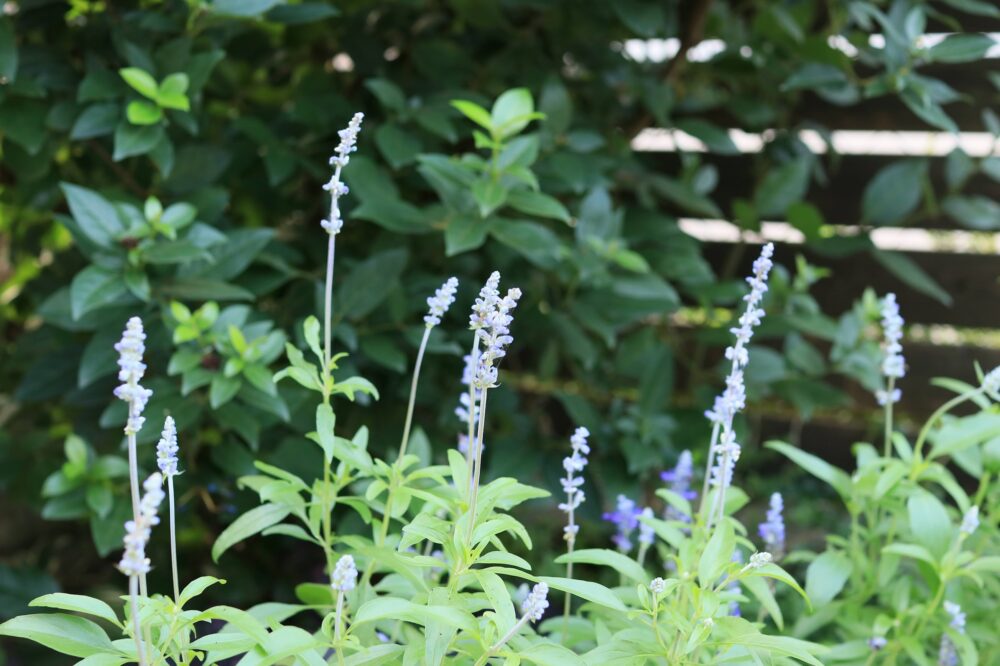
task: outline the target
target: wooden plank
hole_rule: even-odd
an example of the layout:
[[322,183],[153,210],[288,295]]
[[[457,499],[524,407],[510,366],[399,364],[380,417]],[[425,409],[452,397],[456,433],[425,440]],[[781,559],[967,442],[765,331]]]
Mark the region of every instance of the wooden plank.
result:
[[[832,277],[819,281],[811,291],[826,313],[839,313],[848,310],[867,287],[876,287],[880,293],[896,292],[904,318],[910,323],[947,324],[960,327],[1000,329],[1000,256],[929,252],[912,252],[902,253],[934,278],[953,298],[952,306],[946,306],[908,286],[889,272],[868,253],[839,258],[823,257],[801,245],[776,244],[775,259],[786,266],[794,266],[796,255],[802,254],[813,264],[831,268]],[[706,243],[703,248],[706,259],[714,266],[726,266],[735,245],[730,243]],[[753,252],[742,252],[737,262],[735,275],[749,274],[754,256]]]
[[[812,184],[805,199],[819,208],[829,224],[856,225],[860,222],[862,195],[867,185],[881,169],[900,158],[896,156],[872,155],[845,155],[835,158],[820,156],[829,178],[825,185]],[[719,184],[711,196],[726,214],[731,213],[734,200],[738,198],[752,199],[754,181],[748,175],[755,173],[755,161],[760,158],[755,153],[729,156],[705,154],[703,158],[705,162],[715,165],[718,170]],[[677,153],[644,153],[639,156],[652,168],[667,175],[678,174],[681,168],[680,157]],[[980,174],[971,178],[964,192],[968,194],[981,195],[1000,201],[1000,183]],[[941,193],[947,189],[944,176],[945,157],[931,157],[929,173],[936,192]],[[919,222],[919,226],[925,228],[955,229],[961,227],[943,215]],[[676,215],[688,215],[681,209],[664,203],[664,209]]]

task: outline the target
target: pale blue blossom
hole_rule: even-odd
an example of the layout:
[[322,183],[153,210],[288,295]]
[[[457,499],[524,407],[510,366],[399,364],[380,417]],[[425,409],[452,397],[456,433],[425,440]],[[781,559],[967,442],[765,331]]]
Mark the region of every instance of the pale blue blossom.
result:
[[612,539],[619,551],[626,553],[632,549],[631,535],[639,525],[638,518],[641,512],[637,507],[635,502],[623,494],[617,496],[615,511],[603,513],[603,519],[613,523],[618,530]]
[[[639,532],[638,539],[639,543],[648,546],[653,544],[655,540],[655,532],[653,527],[649,524],[640,520],[638,527]],[[646,518],[650,519],[654,518],[653,510],[649,507],[645,507],[639,514],[641,518]]]
[[964,514],[960,529],[961,533],[966,536],[971,535],[978,527],[980,523],[979,516],[979,507],[975,504]]
[[507,294],[496,303],[496,307],[486,315],[484,327],[476,330],[482,346],[482,352],[479,359],[474,384],[477,388],[484,389],[496,386],[498,375],[496,363],[506,356],[506,347],[513,342],[509,327],[514,317],[509,313],[516,307],[522,291],[516,287],[508,290]]
[[345,592],[355,589],[358,573],[353,557],[350,554],[341,556],[335,566],[331,579],[331,585],[336,591]]
[[541,582],[536,584],[521,606],[522,613],[522,617],[526,617],[531,622],[537,622],[542,618],[549,605],[547,598],[549,589],[547,583]]
[[162,487],[163,479],[160,473],[154,473],[143,483],[144,493],[137,508],[137,514],[134,519],[125,523],[126,534],[123,540],[125,549],[118,567],[121,572],[128,576],[139,576],[150,572],[150,561],[145,554],[145,549],[151,534],[152,527],[159,523],[157,511],[164,498]]
[[759,524],[758,531],[765,545],[772,551],[781,555],[785,550],[785,525],[783,515],[783,499],[781,493],[775,492],[771,497],[765,522]]
[[143,361],[145,335],[140,317],[133,317],[128,320],[121,339],[113,348],[119,353],[118,363],[119,367],[118,379],[123,383],[114,390],[114,395],[128,404],[128,416],[125,428],[126,435],[136,435],[145,421],[141,414],[153,392],[139,384],[147,368]]
[[425,323],[428,328],[439,325],[441,318],[455,300],[455,295],[458,285],[458,281],[456,277],[451,277],[435,291],[434,295],[427,298],[427,303],[429,307],[429,312],[424,318]]
[[321,221],[321,226],[332,235],[338,234],[343,226],[343,220],[340,213],[339,204],[339,198],[348,193],[348,187],[341,181],[341,171],[349,162],[349,155],[355,151],[357,138],[364,115],[359,112],[354,115],[346,128],[338,132],[341,141],[329,161],[330,165],[335,167],[329,182],[324,185],[323,189],[330,193],[331,203],[329,217]]
[[579,475],[588,463],[587,457],[590,453],[590,448],[587,441],[590,433],[586,427],[578,427],[570,439],[571,447],[571,455],[564,458],[563,465],[566,476],[560,479],[563,490],[567,497],[565,502],[559,504],[558,508],[567,514],[567,524],[564,528],[564,537],[571,545],[574,541],[580,527],[575,523],[575,511],[585,499],[585,495],[581,487],[584,479]]
[[901,397],[901,391],[894,387],[890,390],[889,385],[905,376],[905,362],[902,352],[901,340],[903,335],[902,330],[904,322],[899,313],[899,307],[894,294],[889,292],[882,300],[881,305],[882,325],[884,334],[883,351],[883,358],[881,368],[882,374],[886,381],[886,386],[876,392],[876,397],[880,405],[884,405],[898,402]]
[[174,420],[170,415],[165,418],[164,427],[160,439],[157,445],[157,463],[160,470],[165,478],[178,475],[178,458],[177,456],[179,449],[177,442],[176,426]]

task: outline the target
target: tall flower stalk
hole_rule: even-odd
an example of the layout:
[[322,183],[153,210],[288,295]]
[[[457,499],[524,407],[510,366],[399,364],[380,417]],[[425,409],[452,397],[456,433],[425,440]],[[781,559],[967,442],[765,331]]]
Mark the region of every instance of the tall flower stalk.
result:
[[129,578],[130,610],[133,627],[133,635],[136,645],[139,666],[146,666],[147,662],[142,639],[142,630],[139,609],[139,581],[150,571],[150,561],[144,551],[150,537],[152,527],[160,522],[157,513],[164,496],[162,489],[162,477],[160,473],[154,473],[143,483],[144,493],[139,502],[136,517],[125,524],[124,552],[117,568]]
[[[124,430],[127,440],[130,487],[134,522],[138,525],[140,517],[140,501],[136,437],[145,420],[142,414],[152,392],[139,384],[147,368],[143,361],[145,336],[142,321],[139,317],[131,317],[128,321],[119,342],[113,347],[119,354],[118,364],[119,368],[118,380],[123,383],[114,390],[115,396],[128,404],[128,415]],[[145,570],[138,574],[139,588],[143,595],[147,594]]]
[[[338,132],[340,142],[329,160],[329,164],[335,168],[330,180],[323,187],[330,195],[330,209],[328,218],[321,221],[321,226],[328,232],[328,247],[324,297],[324,305],[323,392],[324,404],[330,404],[329,378],[331,371],[332,351],[331,347],[332,333],[332,297],[336,242],[336,238],[343,226],[343,220],[340,212],[339,201],[340,197],[348,193],[348,188],[341,180],[342,169],[349,164],[350,156],[356,149],[357,136],[360,130],[364,115],[359,112],[354,115],[346,128]],[[324,457],[324,480],[322,497],[320,501],[322,510],[322,528],[327,561],[327,568],[332,580],[333,572],[333,553],[330,545],[332,536],[331,515],[331,508],[328,502],[328,493],[331,471],[331,462]]]
[[418,351],[414,368],[403,434],[397,461],[405,455],[408,444],[417,389],[422,361],[430,334],[433,328],[441,322],[441,317],[446,313],[450,306],[454,302],[458,284],[457,278],[451,277],[435,291],[434,295],[426,299],[430,310],[424,318],[425,328]]
[[487,663],[520,629],[525,624],[529,622],[536,622],[541,619],[549,605],[547,598],[549,588],[546,583],[542,582],[535,585],[525,600],[522,604],[522,616],[507,633],[485,652],[477,661],[475,666],[481,666]]
[[[587,441],[590,433],[586,427],[578,427],[571,438],[571,455],[563,459],[563,466],[566,476],[560,480],[563,490],[566,494],[566,501],[559,504],[559,509],[567,514],[567,523],[564,529],[564,538],[567,543],[567,553],[571,555],[574,549],[575,541],[579,528],[575,521],[575,510],[585,501],[585,494],[581,488],[584,479],[579,475],[588,463],[587,457],[590,453],[590,448]],[[568,631],[568,624],[570,613],[570,594],[567,590],[565,595],[564,608],[564,636]],[[566,577],[571,580],[573,576],[573,564],[571,560],[567,565]]]
[[[772,266],[773,244],[769,243],[763,246],[760,256],[753,263],[753,274],[746,279],[752,289],[744,298],[746,307],[738,322],[739,326],[730,330],[735,336],[734,344],[726,349],[725,357],[732,363],[723,394],[716,401],[714,407],[707,415],[713,424],[712,443],[710,447],[706,472],[707,483],[716,488],[715,505],[710,507],[707,521],[709,525],[721,520],[724,513],[726,490],[731,483],[734,468],[741,452],[733,427],[734,416],[744,408],[746,398],[743,377],[744,369],[749,361],[748,345],[755,329],[766,312],[759,307],[767,288],[767,277]],[[706,501],[703,494],[702,503]]]
[[516,307],[521,295],[520,289],[511,288],[503,298],[497,301],[494,309],[487,313],[485,326],[477,330],[476,334],[482,339],[482,348],[473,385],[481,391],[480,402],[478,406],[478,430],[473,457],[474,467],[470,497],[468,539],[471,543],[475,524],[478,494],[482,465],[482,452],[488,389],[496,386],[498,375],[497,363],[506,355],[506,347],[513,341],[509,327],[513,319],[510,313]]
[[[480,405],[484,391],[478,387],[476,380],[480,359],[480,332],[485,329],[489,316],[496,308],[500,300],[499,289],[500,275],[499,271],[493,271],[480,291],[472,307],[469,326],[473,334],[473,345],[467,360],[467,374],[463,376],[463,382],[468,385],[467,398],[462,400],[466,409],[465,414],[467,418],[466,456],[469,484],[468,489],[470,502],[477,449],[476,445],[475,430],[481,408]],[[473,368],[468,370],[470,362]]]
[[893,405],[901,399],[901,390],[895,386],[896,381],[905,376],[905,362],[901,346],[903,319],[900,314],[895,294],[889,293],[881,300],[881,312],[884,337],[881,369],[885,382],[884,387],[876,392],[877,401],[884,409],[884,454],[887,458],[891,452]]
[[157,463],[161,473],[167,484],[167,494],[168,504],[172,578],[175,603],[179,602],[179,584],[177,556],[174,483],[173,478],[178,475],[178,449],[176,427],[174,420],[171,416],[166,416],[164,426],[160,440],[157,446]]

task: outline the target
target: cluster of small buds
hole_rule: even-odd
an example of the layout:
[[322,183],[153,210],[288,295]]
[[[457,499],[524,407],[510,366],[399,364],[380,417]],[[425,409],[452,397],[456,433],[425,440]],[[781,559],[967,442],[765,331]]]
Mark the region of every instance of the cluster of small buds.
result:
[[331,579],[331,585],[333,589],[342,592],[347,592],[354,589],[356,585],[358,574],[354,559],[351,555],[343,555],[336,563]]
[[321,226],[331,234],[336,234],[340,232],[343,226],[338,203],[339,198],[348,193],[348,187],[341,180],[341,171],[349,162],[349,155],[356,150],[356,142],[364,115],[359,112],[354,115],[346,128],[338,132],[341,141],[329,161],[330,165],[335,167],[329,182],[324,185],[323,189],[330,193],[331,199],[330,217],[321,221]]
[[[652,526],[646,522],[640,520],[638,527],[639,532],[638,539],[639,543],[646,546],[652,545],[655,540],[655,532]],[[646,518],[650,519],[654,518],[653,510],[649,507],[645,507],[639,514],[641,518]]]
[[564,537],[568,543],[573,543],[580,527],[575,522],[575,510],[585,501],[585,494],[581,488],[584,479],[579,475],[588,463],[587,456],[591,453],[587,440],[590,434],[586,427],[578,427],[570,439],[571,447],[571,455],[564,458],[563,467],[566,474],[560,481],[567,498],[565,502],[559,504],[559,509],[567,514],[567,524],[564,528]]
[[[509,328],[513,318],[510,312],[515,308],[522,294],[519,288],[511,288],[503,298],[496,300],[494,309],[485,315],[483,327],[476,330],[482,345],[482,350],[474,379],[474,385],[480,389],[490,388],[496,385],[498,372],[495,364],[506,355],[505,349],[513,340]],[[474,308],[479,305],[479,298]]]
[[424,318],[427,328],[431,328],[441,323],[441,317],[446,313],[450,306],[455,300],[455,296],[458,285],[458,281],[456,277],[451,277],[435,291],[434,295],[427,298],[427,303],[429,307],[429,312]]
[[748,566],[751,569],[757,569],[769,564],[772,560],[772,556],[770,552],[762,551],[751,555]]
[[650,582],[649,586],[649,590],[656,596],[660,595],[664,592],[666,588],[666,584],[665,580],[661,577],[656,577]]
[[736,442],[732,427],[734,416],[745,407],[746,399],[744,380],[744,369],[749,361],[748,345],[753,335],[754,329],[761,321],[765,313],[760,304],[768,288],[767,279],[772,266],[773,244],[769,243],[763,246],[760,256],[753,263],[753,274],[747,280],[751,287],[750,291],[744,298],[746,308],[738,320],[739,326],[731,329],[735,337],[734,344],[725,350],[725,356],[731,363],[731,370],[726,379],[726,388],[716,400],[712,410],[706,412],[706,417],[722,429],[715,453],[720,461],[712,470],[711,483],[717,487],[727,487],[731,484],[733,469],[740,452],[740,445]]
[[1000,367],[997,367],[985,375],[982,381],[982,389],[993,397],[996,397],[1000,391]]
[[499,291],[500,273],[497,271],[493,271],[481,289],[471,309],[469,328],[475,332],[486,327],[488,317],[495,309],[500,300]]
[[[938,666],[958,666],[959,660],[956,648],[950,637],[946,634],[942,634],[939,650]],[[961,609],[960,605],[946,600],[943,605],[945,610],[951,618],[949,626],[959,634],[965,634],[966,615]]]
[[869,648],[873,651],[880,651],[886,647],[887,643],[887,639],[883,636],[874,636],[868,640],[868,644]]
[[613,523],[617,529],[617,533],[611,538],[620,552],[627,553],[632,549],[631,535],[639,525],[638,517],[642,513],[637,507],[635,502],[624,495],[618,494],[615,511],[603,513],[603,519]]
[[[889,293],[882,300],[881,305],[882,325],[884,333],[882,370],[882,374],[888,382],[892,382],[905,376],[905,362],[902,352],[902,329],[904,322],[899,313],[899,307],[894,293]],[[884,405],[895,403],[900,400],[901,392],[898,388],[893,388],[891,393],[887,387],[876,392],[876,397],[879,404]]]
[[536,622],[541,619],[549,605],[547,598],[549,589],[547,583],[541,582],[535,585],[530,593],[525,599],[521,607],[523,617],[527,617],[530,622]]
[[152,527],[159,523],[157,511],[164,498],[162,487],[163,479],[160,473],[154,473],[143,483],[144,494],[140,501],[135,518],[125,523],[126,534],[123,540],[125,550],[118,567],[121,572],[128,576],[139,576],[150,572],[150,561],[145,554],[145,548],[150,536]]
[[779,555],[785,551],[785,525],[783,517],[783,496],[776,491],[771,497],[765,522],[759,524],[758,531],[765,545],[773,552]]
[[[691,501],[697,497],[697,492],[690,489],[693,477],[693,464],[692,453],[688,450],[683,450],[673,470],[661,472],[661,479],[668,484],[670,490],[686,500]],[[690,522],[692,517],[668,504],[664,517],[668,520],[678,520],[684,522]]]
[[979,508],[977,505],[973,505],[964,515],[960,528],[960,533],[965,536],[968,536],[975,532],[980,523],[979,516]]
[[178,475],[178,458],[177,456],[179,449],[177,442],[176,426],[174,420],[170,415],[165,418],[164,427],[160,439],[157,445],[157,464],[165,479]]
[[123,383],[114,390],[114,395],[128,404],[129,408],[125,431],[126,435],[136,435],[145,421],[141,414],[153,392],[139,385],[146,369],[143,359],[145,348],[144,342],[146,337],[141,319],[134,316],[128,320],[121,339],[113,348],[119,353],[118,365],[119,369],[118,379]]

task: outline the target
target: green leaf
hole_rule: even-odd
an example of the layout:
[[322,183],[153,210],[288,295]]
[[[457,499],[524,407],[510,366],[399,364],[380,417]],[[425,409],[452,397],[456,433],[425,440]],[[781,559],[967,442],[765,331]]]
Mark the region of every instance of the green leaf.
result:
[[811,161],[801,158],[794,161],[789,162],[767,173],[754,195],[754,205],[759,215],[765,217],[775,217],[784,215],[789,206],[802,200],[808,190]]
[[534,222],[501,220],[492,226],[491,235],[497,240],[518,252],[532,263],[543,268],[552,268],[557,264],[561,246],[559,238],[550,230],[546,227]]
[[114,653],[115,649],[104,631],[94,622],[76,616],[63,614],[36,614],[16,617],[0,625],[0,635],[28,639],[60,653],[81,658],[104,652]]
[[524,129],[531,120],[534,113],[534,103],[530,91],[526,88],[517,88],[506,91],[499,96],[491,109],[490,118],[491,124],[497,134],[502,137],[512,136]]
[[783,630],[783,615],[780,608],[768,583],[758,576],[749,576],[741,579],[740,584],[750,591],[753,596],[757,598],[761,605],[771,617],[779,630]]
[[569,593],[580,598],[617,611],[626,612],[626,607],[621,601],[611,590],[604,586],[594,582],[556,577],[538,577],[539,581],[544,582],[551,588]]
[[805,592],[816,607],[821,607],[832,601],[835,596],[840,593],[850,576],[853,568],[850,559],[841,553],[833,551],[827,551],[814,560],[807,568]]
[[73,319],[78,320],[89,312],[118,301],[128,292],[121,275],[96,265],[92,265],[87,267],[75,276],[70,287],[70,303]]
[[948,549],[954,536],[951,522],[945,507],[935,496],[928,492],[918,488],[912,493],[907,501],[907,508],[910,529],[917,542],[923,546],[937,558],[941,558]]
[[113,132],[119,120],[120,110],[119,105],[114,103],[101,103],[88,106],[75,121],[70,132],[70,138],[74,140],[80,140],[108,135]]
[[390,123],[380,126],[375,133],[375,143],[385,159],[395,170],[414,162],[422,149],[420,141],[413,135],[407,132],[395,123]]
[[126,116],[129,122],[135,125],[152,125],[158,123],[163,117],[163,112],[159,107],[152,103],[142,100],[134,100],[128,104],[126,111]]
[[492,130],[492,122],[490,114],[486,109],[472,102],[464,100],[453,100],[450,104],[468,118],[485,129]]
[[18,52],[16,42],[15,33],[11,21],[6,18],[0,19],[0,79],[10,83],[14,82],[17,78],[18,62]]
[[225,580],[216,578],[211,576],[201,576],[188,583],[180,592],[178,599],[178,605],[183,606],[188,602],[200,595],[206,589],[212,585],[219,584],[226,584]]
[[388,79],[380,78],[369,78],[364,83],[364,87],[372,93],[386,109],[398,113],[405,111],[406,107],[406,99],[405,95],[398,85]]
[[317,432],[317,442],[323,450],[325,459],[328,463],[333,460],[336,445],[335,434],[335,416],[331,407],[329,404],[321,404],[317,406],[316,414]]
[[723,520],[715,529],[705,548],[699,561],[698,570],[699,583],[703,589],[708,589],[715,585],[724,571],[732,561],[732,555],[735,548],[735,537],[731,523],[727,520]]
[[379,597],[370,600],[363,604],[357,611],[354,618],[354,625],[382,620],[405,621],[424,626],[431,622],[439,622],[447,626],[470,631],[475,627],[475,620],[471,614],[456,607],[446,606],[428,606],[417,604],[408,600],[390,597]]
[[212,559],[217,562],[221,555],[232,546],[282,521],[290,512],[290,508],[284,505],[272,504],[265,504],[254,508],[240,516],[219,535],[212,548]]
[[156,97],[156,102],[160,107],[184,111],[188,111],[190,107],[189,99],[185,93],[188,89],[189,81],[187,74],[183,73],[174,73],[169,75],[160,83]]
[[212,379],[210,387],[210,404],[213,409],[217,409],[232,400],[239,391],[241,387],[241,381],[236,377],[227,377],[220,373],[215,375]]
[[160,124],[144,126],[136,126],[122,122],[116,129],[114,137],[114,149],[113,158],[116,162],[134,156],[143,155],[149,152],[162,140],[165,135],[164,127]]
[[118,618],[110,606],[101,600],[82,595],[62,593],[52,593],[37,598],[31,601],[29,605],[33,607],[40,607],[71,611],[91,615],[108,621],[116,625],[120,624]]
[[901,221],[915,210],[921,199],[923,185],[928,169],[928,161],[924,159],[907,159],[894,162],[880,170],[866,187],[862,199],[862,215],[865,220],[876,225],[889,225]]
[[323,2],[304,2],[294,5],[280,5],[273,8],[268,11],[265,18],[270,21],[287,25],[298,25],[320,21],[341,14],[336,8]]
[[445,229],[445,241],[446,253],[448,257],[481,247],[485,241],[489,230],[493,224],[491,219],[484,220],[474,215],[457,215],[449,220],[448,225]]
[[571,217],[568,211],[559,200],[543,193],[530,190],[515,190],[508,193],[507,204],[520,212],[540,217],[555,219],[567,223],[571,222]]
[[558,557],[555,561],[558,564],[576,563],[593,564],[610,567],[622,575],[640,584],[645,585],[649,583],[650,578],[643,567],[630,557],[618,552],[605,549],[582,549]]
[[215,0],[206,7],[214,13],[227,16],[247,18],[254,17],[259,17],[264,13],[278,5],[283,4],[284,0]]
[[339,289],[337,299],[340,315],[351,320],[360,319],[370,313],[383,302],[397,285],[399,277],[407,265],[408,253],[404,248],[398,248],[375,253],[359,264],[349,273]]
[[891,273],[914,289],[934,299],[947,306],[951,305],[952,299],[948,293],[923,269],[905,254],[880,250],[873,248],[870,253],[879,263]]
[[124,68],[119,70],[119,74],[128,85],[145,97],[155,101],[157,95],[158,87],[156,82],[152,75],[142,69],[134,67]]
[[815,456],[783,442],[771,441],[766,443],[766,447],[779,452],[784,455],[806,471],[829,484],[844,498],[850,498],[852,490],[852,486],[850,478],[846,473]]
[[498,181],[488,177],[476,181],[472,184],[471,192],[476,203],[481,217],[485,218],[498,208],[505,202],[508,192],[506,188]]
[[960,63],[980,60],[997,41],[985,34],[952,34],[947,37],[927,50],[927,56],[930,61],[949,63]]
[[914,544],[908,544],[896,543],[885,546],[881,551],[886,554],[897,555],[919,560],[928,563],[936,568],[938,565],[938,561],[927,549],[922,546]]
[[942,210],[950,217],[964,227],[977,230],[994,230],[1000,228],[1000,204],[988,197],[977,195],[949,195],[941,202]]
[[677,128],[691,135],[705,143],[708,148],[709,152],[728,155],[733,155],[741,153],[726,130],[714,124],[699,118],[683,118],[676,122]]
[[124,227],[113,205],[106,199],[95,191],[64,182],[60,184],[74,220],[83,234],[97,245],[106,249],[112,248],[118,235],[124,231]]

